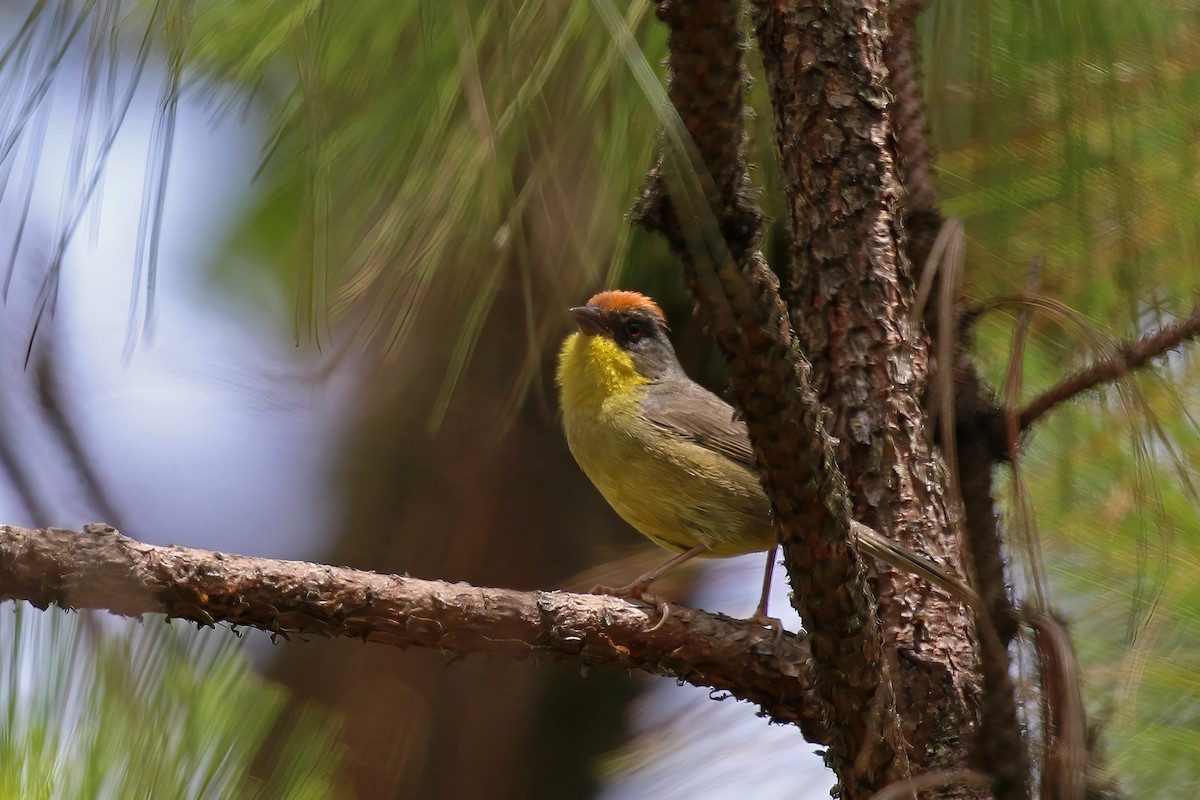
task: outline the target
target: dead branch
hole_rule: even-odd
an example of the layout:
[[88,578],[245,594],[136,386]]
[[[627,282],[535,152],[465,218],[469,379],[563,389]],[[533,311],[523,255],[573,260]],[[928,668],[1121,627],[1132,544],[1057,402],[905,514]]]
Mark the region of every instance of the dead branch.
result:
[[1048,412],[1060,404],[1094,387],[1121,379],[1134,370],[1144,367],[1150,361],[1200,335],[1200,306],[1196,306],[1188,317],[1170,323],[1158,331],[1118,346],[1115,355],[1097,362],[1070,376],[1044,392],[1028,404],[1019,415],[1020,430],[1025,430]]
[[260,629],[286,639],[293,635],[354,638],[401,647],[430,647],[458,656],[476,653],[638,670],[713,689],[757,704],[772,721],[798,724],[808,740],[822,743],[827,735],[808,677],[809,645],[803,637],[780,635],[747,622],[673,604],[664,621],[656,608],[606,596],[560,592],[526,592],[426,580],[306,562],[249,557],[187,547],[149,545],[124,536],[107,525],[87,525],[82,532],[55,528],[36,530],[0,525],[0,600],[25,600],[42,609],[54,604],[66,609],[101,609],[132,618],[155,612],[212,627],[218,623]]

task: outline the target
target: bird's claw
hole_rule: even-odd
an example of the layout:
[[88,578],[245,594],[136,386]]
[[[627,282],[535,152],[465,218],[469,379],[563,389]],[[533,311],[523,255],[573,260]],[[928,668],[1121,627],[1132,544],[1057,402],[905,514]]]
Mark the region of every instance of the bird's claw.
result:
[[644,582],[636,582],[627,586],[615,588],[599,585],[592,588],[591,593],[611,596],[640,601],[653,606],[660,610],[662,616],[655,625],[648,630],[651,632],[656,631],[666,623],[669,615],[669,602],[665,599],[647,592],[649,584]]
[[782,637],[784,630],[781,619],[772,617],[762,612],[757,612],[746,621],[763,627],[772,629],[774,636],[774,641],[778,642]]

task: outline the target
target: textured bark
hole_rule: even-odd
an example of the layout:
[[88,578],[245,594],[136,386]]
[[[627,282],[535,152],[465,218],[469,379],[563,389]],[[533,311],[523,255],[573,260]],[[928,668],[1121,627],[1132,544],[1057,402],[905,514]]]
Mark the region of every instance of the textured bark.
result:
[[[707,237],[715,252],[690,250],[712,257],[730,249],[736,260],[756,249],[763,219],[752,197],[744,153],[745,127],[744,93],[747,76],[743,60],[745,43],[738,26],[741,4],[738,0],[704,0],[698,3],[667,0],[659,5],[658,16],[669,28],[670,69],[668,93],[685,131],[666,131],[667,142],[657,165],[650,171],[633,217],[649,230],[663,233],[677,250]],[[698,230],[683,230],[676,215],[680,209],[694,218],[689,220]],[[680,186],[680,176],[671,174],[685,161],[689,186]],[[686,154],[673,151],[672,134],[679,134]],[[686,196],[692,186],[700,191],[696,197]],[[714,223],[720,227],[719,236],[711,228]]]
[[[915,212],[936,212],[937,195],[932,176],[932,161],[926,137],[923,96],[918,79],[917,63],[918,51],[915,32],[915,23],[918,16],[928,5],[928,0],[896,0],[889,9],[889,35],[883,47],[883,54],[888,73],[888,86],[893,98],[890,117],[894,131],[898,154],[898,175],[906,194],[905,208],[909,220]],[[934,235],[940,222],[933,224]],[[920,264],[914,259],[914,267]]]
[[42,609],[52,604],[68,609],[94,608],[132,617],[155,612],[209,626],[219,623],[260,629],[284,637],[345,637],[403,647],[428,647],[452,654],[495,653],[511,658],[559,661],[645,671],[716,689],[755,703],[774,721],[799,724],[807,737],[824,738],[818,710],[804,670],[809,654],[804,640],[786,633],[779,637],[755,624],[672,605],[664,621],[659,610],[612,597],[561,592],[522,592],[380,574],[313,563],[256,558],[178,546],[160,547],[135,541],[104,525],[88,525],[83,532],[51,528],[38,531],[0,525],[0,600],[25,600]]
[[[897,176],[905,191],[904,220],[906,237],[905,250],[914,271],[918,273],[923,269],[944,220],[937,208],[938,197],[933,180],[933,162],[927,139],[923,97],[918,74],[919,50],[915,29],[917,17],[928,6],[928,0],[897,0],[889,10],[889,35],[884,44],[883,54],[888,73],[888,87],[893,97],[890,114],[897,150]],[[926,309],[926,319],[932,333],[936,334],[937,303],[930,303]]]
[[[723,1],[662,3],[659,16],[669,27],[670,68],[669,95],[682,121],[683,131],[667,131],[663,157],[650,176],[635,215],[645,227],[663,234],[685,265],[685,275],[705,321],[725,354],[730,384],[748,425],[762,477],[779,525],[795,605],[810,636],[814,687],[831,723],[828,761],[841,776],[858,774],[857,755],[868,751],[876,738],[879,720],[888,716],[879,694],[882,658],[878,628],[865,582],[865,564],[849,543],[849,507],[845,484],[834,458],[834,442],[825,431],[826,414],[810,385],[810,367],[798,349],[774,275],[759,251],[760,217],[747,193],[748,180],[742,154],[744,74],[739,24],[740,3]],[[853,785],[867,787],[869,781],[853,779]]]
[[[947,472],[931,446],[931,433],[920,402],[928,375],[928,339],[908,321],[915,289],[903,248],[897,175],[882,50],[888,35],[885,3],[864,2],[817,2],[800,9],[763,2],[756,4],[756,25],[774,109],[791,230],[792,321],[814,366],[814,381],[823,402],[834,411],[829,432],[839,440],[838,462],[846,474],[856,518],[915,549],[957,566],[958,519],[947,492]],[[969,769],[979,687],[973,624],[965,608],[908,575],[885,571],[875,580],[881,622],[887,643],[884,682],[891,697],[881,696],[845,738],[853,769],[839,769],[845,796],[860,797],[915,772]],[[960,787],[947,795],[978,796],[975,789]],[[831,747],[844,741],[832,730]]]
[[[978,727],[988,735],[978,737],[974,751],[979,765],[993,776],[993,788],[999,797],[1022,797],[1028,790],[1029,756],[1019,717],[1015,688],[1011,679],[1008,647],[1017,632],[1017,619],[1009,592],[994,499],[993,472],[1008,449],[988,442],[993,433],[1003,430],[1003,413],[969,356],[957,314],[958,294],[954,263],[932,264],[927,261],[945,220],[937,209],[937,195],[932,178],[932,160],[925,134],[924,106],[917,73],[916,17],[928,4],[923,0],[894,3],[889,13],[890,34],[883,48],[892,96],[891,117],[897,149],[897,172],[905,191],[905,252],[914,273],[935,269],[933,297],[950,296],[950,303],[929,302],[922,313],[927,332],[934,338],[929,351],[934,355],[925,389],[927,410],[953,409],[954,427],[931,420],[933,438],[945,448],[955,448],[959,497],[962,503],[965,554],[988,615],[976,619],[982,684]],[[937,375],[944,366],[949,375]]]
[[1008,648],[1018,630],[1018,617],[1011,600],[1005,573],[1000,525],[995,508],[993,474],[997,459],[989,441],[989,430],[983,427],[960,428],[957,444],[960,463],[967,466],[960,471],[960,493],[963,501],[966,539],[977,587],[988,615],[979,622],[983,692],[980,702],[980,725],[985,734],[980,737],[976,748],[981,766],[994,778],[994,789],[999,799],[1028,797],[1029,775],[1029,755],[1018,712],[1018,700],[1012,679]]

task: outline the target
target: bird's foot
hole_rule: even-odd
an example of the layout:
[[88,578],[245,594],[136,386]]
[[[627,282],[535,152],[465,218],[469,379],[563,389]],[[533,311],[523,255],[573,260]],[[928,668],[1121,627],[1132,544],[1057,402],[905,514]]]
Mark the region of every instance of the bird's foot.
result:
[[669,603],[666,599],[652,594],[648,590],[650,581],[636,581],[626,586],[616,588],[599,585],[592,588],[591,593],[625,598],[640,601],[654,606],[660,610],[661,618],[649,631],[654,631],[662,627],[667,621],[669,614]]
[[782,637],[784,630],[781,619],[770,616],[760,611],[747,619],[748,622],[770,629],[774,632],[774,639],[777,643]]

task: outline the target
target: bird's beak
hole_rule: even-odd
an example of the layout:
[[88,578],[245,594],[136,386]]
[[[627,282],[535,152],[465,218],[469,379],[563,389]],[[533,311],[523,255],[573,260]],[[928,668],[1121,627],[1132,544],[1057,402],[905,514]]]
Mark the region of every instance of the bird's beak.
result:
[[582,306],[569,309],[580,329],[586,335],[599,335],[609,333],[609,327],[603,313],[597,308],[590,306]]

